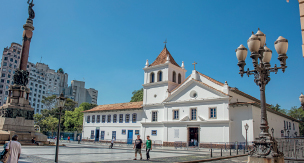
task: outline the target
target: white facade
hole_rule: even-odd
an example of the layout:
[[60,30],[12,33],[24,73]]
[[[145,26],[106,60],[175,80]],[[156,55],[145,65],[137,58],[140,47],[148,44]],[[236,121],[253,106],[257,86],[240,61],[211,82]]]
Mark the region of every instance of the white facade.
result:
[[[193,70],[190,76],[186,78],[184,66],[178,66],[168,51],[165,47],[158,57],[150,66],[148,60],[144,69],[143,99],[142,107],[134,109],[124,108],[128,103],[99,106],[88,111],[84,112],[83,139],[101,140],[112,139],[112,131],[116,131],[116,139],[136,139],[135,130],[139,130],[139,134],[145,139],[146,135],[150,135],[152,140],[159,140],[165,145],[171,145],[176,141],[182,141],[194,145],[202,144],[212,142],[224,143],[225,142],[245,142],[246,132],[244,126],[247,122],[249,126],[248,135],[248,142],[253,141],[258,135],[260,131],[259,127],[260,123],[260,114],[259,100],[234,88],[228,86],[227,82],[223,83],[217,81],[195,70]],[[267,113],[270,129],[274,127],[274,137],[282,137],[281,131],[287,128],[287,122],[290,132],[289,136],[297,136],[294,134],[299,133],[299,125],[297,120],[278,112],[269,109]],[[109,115],[112,119],[114,114],[124,114],[122,115],[137,113],[137,119],[136,123],[116,123],[112,122],[106,123],[92,122],[92,116],[103,115]],[[105,132],[105,136],[101,137],[101,132]]]

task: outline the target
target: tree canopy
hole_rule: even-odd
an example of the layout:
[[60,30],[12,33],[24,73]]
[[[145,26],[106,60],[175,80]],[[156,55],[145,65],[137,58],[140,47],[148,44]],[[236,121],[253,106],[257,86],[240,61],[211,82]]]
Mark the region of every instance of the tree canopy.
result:
[[131,97],[131,101],[129,102],[134,102],[143,101],[143,87],[142,89],[133,91],[132,94],[134,95]]
[[87,102],[82,102],[84,103],[81,103],[79,107],[82,107],[83,109],[83,111],[89,110],[99,105],[94,104],[91,104]]

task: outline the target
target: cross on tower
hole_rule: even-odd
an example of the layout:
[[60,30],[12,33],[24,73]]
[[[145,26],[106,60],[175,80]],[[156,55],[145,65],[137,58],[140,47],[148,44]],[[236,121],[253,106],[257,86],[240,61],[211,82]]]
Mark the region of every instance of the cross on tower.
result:
[[165,49],[166,47],[167,39],[162,43],[165,43]]
[[195,69],[195,65],[197,64],[194,60],[194,63],[192,63],[194,66],[194,71]]

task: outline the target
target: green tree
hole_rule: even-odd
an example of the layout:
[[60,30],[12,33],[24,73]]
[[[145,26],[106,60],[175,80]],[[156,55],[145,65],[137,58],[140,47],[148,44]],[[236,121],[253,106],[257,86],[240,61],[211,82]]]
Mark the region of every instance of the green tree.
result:
[[48,110],[44,109],[43,111],[42,109],[42,114],[35,114],[34,117],[34,122],[35,124],[40,126],[40,128],[41,132],[45,133],[49,131],[53,132],[57,129],[58,125],[58,119],[48,114]]
[[55,108],[56,104],[56,97],[57,99],[56,95],[51,95],[53,96],[47,96],[49,97],[44,96],[42,97],[42,101],[41,101],[44,105],[46,108],[46,109],[50,110],[54,108]]
[[[50,116],[54,117],[55,118],[59,119],[59,109],[57,105],[56,95],[54,95],[47,97],[43,97],[42,103],[48,108],[43,110],[42,109],[41,114],[42,114],[44,118]],[[67,98],[64,106],[62,110],[61,119],[61,130],[69,130],[64,127],[65,118],[64,120],[65,112],[68,111],[74,111],[77,105],[77,102],[74,101],[68,98]],[[37,117],[36,124],[41,123],[41,120],[39,120],[39,117]]]
[[82,131],[83,123],[83,115],[82,111],[84,111],[83,107],[79,106],[81,107],[75,108],[75,110],[73,111],[66,111],[65,113],[64,120],[65,118],[64,122],[65,130],[70,131],[76,131],[80,132]]
[[276,111],[280,112],[284,114],[288,114],[287,113],[286,109],[282,109],[280,105],[278,104],[274,105],[276,106],[272,105],[271,104],[270,108]]
[[143,87],[142,89],[133,91],[132,94],[134,95],[131,97],[131,101],[129,102],[134,102],[143,101]]
[[82,102],[84,103],[81,103],[79,107],[82,107],[83,109],[83,111],[89,110],[99,105],[94,104],[91,104],[87,102]]
[[303,124],[304,118],[304,112],[302,108],[300,106],[299,108],[295,106],[293,107],[289,110],[288,111],[287,115],[288,115],[300,121],[301,121],[303,122],[299,122],[299,129],[300,135],[304,135],[304,122]]

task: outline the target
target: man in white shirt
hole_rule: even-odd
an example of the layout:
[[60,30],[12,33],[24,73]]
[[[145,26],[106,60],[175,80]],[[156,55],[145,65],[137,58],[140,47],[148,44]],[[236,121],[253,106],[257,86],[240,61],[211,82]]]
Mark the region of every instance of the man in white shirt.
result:
[[111,141],[111,145],[110,148],[113,148],[114,140],[115,142],[115,137],[113,137]]
[[17,141],[18,139],[18,135],[14,135],[12,138],[12,141],[11,141],[7,144],[6,149],[7,152],[10,151],[10,155],[8,159],[7,163],[18,163],[19,158],[21,153],[21,144]]

